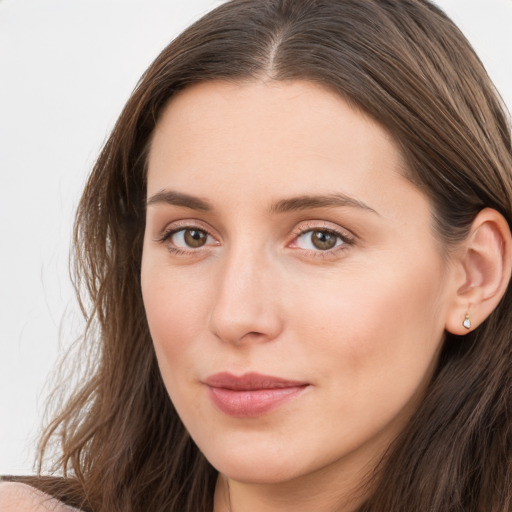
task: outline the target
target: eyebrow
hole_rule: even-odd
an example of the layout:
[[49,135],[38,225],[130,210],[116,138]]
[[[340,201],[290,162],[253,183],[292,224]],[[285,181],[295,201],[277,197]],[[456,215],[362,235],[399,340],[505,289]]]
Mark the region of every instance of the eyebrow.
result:
[[356,199],[341,193],[320,195],[304,195],[281,200],[271,205],[270,209],[271,213],[283,213],[293,211],[297,211],[315,208],[330,207],[353,207],[363,209],[378,215],[378,212],[360,200]]
[[179,192],[166,190],[162,190],[148,198],[146,205],[149,206],[162,203],[170,205],[180,206],[196,210],[205,211],[211,211],[212,207],[208,201],[194,196]]
[[[280,200],[272,204],[269,209],[270,213],[281,213],[326,207],[353,207],[363,209],[378,215],[378,212],[361,201],[341,193],[336,194],[318,195],[303,195]],[[150,197],[147,201],[147,206],[158,204],[165,204],[179,206],[201,211],[209,211],[213,210],[211,204],[207,201],[198,197],[175,191],[167,190],[163,190]]]

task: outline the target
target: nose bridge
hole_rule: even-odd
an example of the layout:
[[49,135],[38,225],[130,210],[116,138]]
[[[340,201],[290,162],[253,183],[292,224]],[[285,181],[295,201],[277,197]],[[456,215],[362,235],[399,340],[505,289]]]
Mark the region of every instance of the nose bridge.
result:
[[221,340],[232,343],[239,343],[245,339],[271,340],[278,335],[281,323],[270,285],[272,272],[272,267],[262,244],[252,243],[238,244],[226,251],[219,275],[215,297],[210,316],[210,330]]

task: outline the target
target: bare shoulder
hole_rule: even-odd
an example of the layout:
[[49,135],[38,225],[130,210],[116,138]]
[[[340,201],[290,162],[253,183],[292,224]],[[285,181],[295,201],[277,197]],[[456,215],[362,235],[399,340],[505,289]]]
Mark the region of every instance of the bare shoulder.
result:
[[65,505],[61,502],[27,484],[15,482],[0,482],[0,512],[70,512],[76,510]]

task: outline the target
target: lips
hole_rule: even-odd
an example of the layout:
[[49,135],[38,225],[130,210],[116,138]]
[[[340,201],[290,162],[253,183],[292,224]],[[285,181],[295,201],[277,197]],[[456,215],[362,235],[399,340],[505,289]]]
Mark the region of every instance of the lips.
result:
[[288,401],[298,396],[310,385],[306,382],[294,381],[256,373],[247,373],[241,376],[236,376],[225,371],[208,377],[204,382],[208,388],[209,395],[215,406],[222,412],[230,416],[241,418],[255,417],[266,413],[278,407]]

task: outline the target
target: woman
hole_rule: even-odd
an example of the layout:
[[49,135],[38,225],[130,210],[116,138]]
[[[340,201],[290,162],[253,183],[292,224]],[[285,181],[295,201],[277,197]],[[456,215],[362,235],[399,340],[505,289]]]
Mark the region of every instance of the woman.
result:
[[[60,453],[52,470],[65,478],[33,477],[25,482],[83,511],[263,511],[507,511],[511,509],[511,382],[512,152],[508,120],[484,69],[461,34],[443,13],[425,0],[234,0],[215,9],[177,38],[148,69],[122,114],[95,167],[80,203],[76,225],[78,282],[88,293],[82,304],[91,306],[85,338],[90,344],[95,368],[48,428],[41,443],[41,463],[56,441]],[[31,499],[44,506],[47,496],[13,483],[3,485],[3,502],[17,500],[17,510],[28,509]]]

